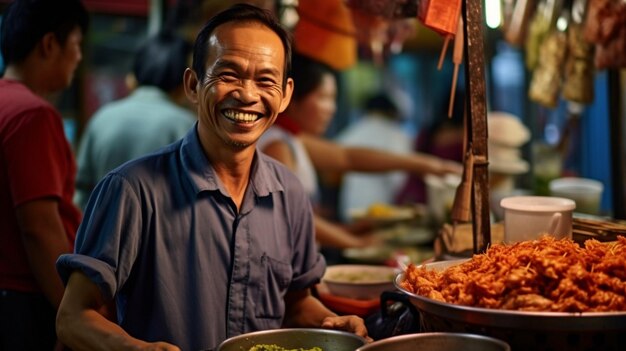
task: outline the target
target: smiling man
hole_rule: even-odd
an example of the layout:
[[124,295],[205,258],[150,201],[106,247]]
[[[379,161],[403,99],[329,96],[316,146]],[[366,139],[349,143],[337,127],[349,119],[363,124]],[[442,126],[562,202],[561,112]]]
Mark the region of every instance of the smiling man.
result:
[[111,172],[98,184],[88,203],[78,235],[75,254],[61,256],[56,265],[67,286],[57,319],[58,337],[74,350],[188,350],[213,349],[226,338],[248,332],[282,327],[320,327],[342,329],[366,336],[367,332],[361,319],[355,316],[336,316],[309,293],[310,287],[320,280],[326,264],[315,247],[311,210],[308,199],[299,182],[287,169],[256,150],[256,142],[289,103],[294,83],[288,75],[291,53],[289,36],[269,13],[252,6],[239,4],[213,17],[200,32],[195,43],[193,68],[184,73],[186,95],[197,108],[198,122],[183,139],[155,153],[133,161]]

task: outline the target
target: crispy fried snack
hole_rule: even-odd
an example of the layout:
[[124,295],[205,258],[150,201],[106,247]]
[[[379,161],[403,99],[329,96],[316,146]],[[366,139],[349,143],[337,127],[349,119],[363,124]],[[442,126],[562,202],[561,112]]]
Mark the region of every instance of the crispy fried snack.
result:
[[626,311],[626,238],[620,235],[616,242],[602,243],[596,240],[586,240],[584,249],[569,239],[558,239],[548,236],[544,236],[538,240],[526,241],[508,245],[496,244],[489,248],[484,254],[474,255],[472,259],[461,264],[451,267],[440,273],[412,265],[407,268],[402,287],[410,292],[443,302],[476,307],[527,311],[584,312]]

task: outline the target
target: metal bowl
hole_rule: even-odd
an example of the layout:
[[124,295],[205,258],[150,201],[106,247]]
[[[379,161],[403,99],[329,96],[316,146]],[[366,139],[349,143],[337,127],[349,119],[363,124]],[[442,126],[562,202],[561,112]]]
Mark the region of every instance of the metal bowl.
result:
[[217,351],[248,351],[251,347],[261,344],[274,344],[287,349],[292,349],[320,347],[323,351],[353,351],[367,342],[364,338],[352,333],[341,331],[325,329],[303,328],[294,328],[290,329],[278,329],[255,332],[244,334],[227,339],[218,346]]
[[[537,351],[546,350],[605,350],[621,350],[623,346],[619,346],[626,331],[626,312],[590,312],[578,313],[544,312],[532,312],[490,309],[465,306],[438,301],[409,292],[401,286],[405,274],[401,273],[396,276],[394,283],[399,290],[408,295],[411,302],[420,312],[420,320],[421,330],[425,332],[454,332],[480,334],[506,341],[514,351],[529,350]],[[425,264],[426,268],[440,271],[466,260],[456,260]]]
[[396,351],[407,350],[450,351],[510,351],[510,347],[506,342],[489,337],[474,334],[456,333],[422,333],[416,334],[401,335],[380,340],[360,347],[355,351]]

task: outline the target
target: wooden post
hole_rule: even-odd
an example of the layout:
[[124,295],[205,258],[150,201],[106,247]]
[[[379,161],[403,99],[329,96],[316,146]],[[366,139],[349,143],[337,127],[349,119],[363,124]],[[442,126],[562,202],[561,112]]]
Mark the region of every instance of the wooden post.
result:
[[472,191],[472,212],[474,253],[483,253],[491,244],[489,194],[487,132],[486,89],[483,28],[484,22],[482,7],[482,0],[464,0],[462,11],[464,21],[466,62],[465,69],[465,76],[468,84],[467,99],[467,117],[469,122],[466,127],[468,134],[474,160]]

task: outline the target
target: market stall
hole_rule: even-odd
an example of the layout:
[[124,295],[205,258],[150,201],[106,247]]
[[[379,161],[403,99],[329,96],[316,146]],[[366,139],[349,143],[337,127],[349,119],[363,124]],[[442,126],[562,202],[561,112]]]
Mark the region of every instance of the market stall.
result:
[[[604,33],[605,37],[582,38],[583,27],[590,28],[601,22],[594,7],[605,6],[601,16],[607,16],[607,8],[613,8],[617,14],[622,6],[615,2],[590,2],[588,9],[585,2],[545,2],[517,1],[513,7],[503,30],[510,44],[525,48],[531,76],[528,92],[530,101],[545,108],[554,108],[560,99],[579,104],[590,104],[593,100],[594,72],[601,69],[625,67],[615,55],[620,25]],[[466,308],[458,301],[442,300],[427,294],[433,289],[422,278],[433,278],[427,271],[442,271],[446,268],[460,265],[461,261],[445,261],[425,264],[424,275],[414,281],[417,289],[423,288],[426,292],[421,296],[406,286],[407,270],[396,278],[396,287],[409,295],[413,304],[419,311],[422,331],[439,332],[469,332],[493,336],[506,341],[516,350],[536,348],[541,350],[599,348],[617,351],[619,335],[624,332],[624,314],[622,305],[603,304],[595,309],[574,310],[570,308],[565,310],[539,309],[536,300],[527,302],[533,306],[520,307],[521,312],[509,307]],[[493,228],[490,218],[490,197],[486,84],[482,1],[462,1],[461,21],[464,35],[451,32],[446,35],[464,44],[463,56],[468,93],[466,113],[466,153],[464,174],[458,187],[450,218],[455,224],[442,229],[453,239],[456,230],[472,237],[473,253],[486,253],[490,247],[506,250],[517,246],[514,241],[506,241],[506,228],[497,228],[498,241],[494,243],[491,235]],[[568,210],[574,234],[573,242],[571,227],[565,241],[549,244],[575,250],[587,239],[593,238],[608,242],[604,245],[594,241],[586,250],[606,250],[613,253],[623,249],[623,241],[616,242],[624,226],[607,218],[571,218],[574,202],[568,199],[567,211],[557,213],[560,219]],[[448,276],[436,282],[445,288],[453,290],[463,299],[474,301],[478,291],[490,288],[481,284],[480,274],[504,268],[487,257],[484,270],[478,270],[475,276],[468,276],[478,266],[467,264],[462,276],[454,277],[458,270],[449,270]],[[543,33],[537,33],[530,18],[542,18],[547,5],[554,17]],[[622,124],[614,112],[620,108],[615,105],[611,110],[615,128],[611,133],[613,142],[621,149]],[[529,250],[539,252],[550,245],[540,240],[538,234],[530,239],[519,239],[521,245],[539,245]],[[614,177],[623,177],[623,156],[614,157]],[[388,6],[382,13],[390,17],[403,11],[409,12],[408,8]],[[615,216],[619,216],[624,196],[616,195]],[[620,90],[613,80],[612,92],[614,105]],[[518,231],[531,228],[522,222],[515,224]],[[545,259],[557,265],[557,259],[551,260],[539,254],[534,259]],[[534,267],[532,263],[525,261],[518,269]],[[466,290],[454,287],[463,283],[473,286]],[[541,206],[538,199],[531,199],[531,207]],[[358,8],[365,11],[370,2],[362,2]],[[580,202],[579,209],[587,213],[593,213]],[[554,293],[563,298],[575,293]],[[510,253],[509,257],[526,257],[519,253]],[[540,268],[531,268],[532,275],[537,275]],[[623,284],[623,278],[616,277],[616,284]],[[616,265],[623,265],[619,258],[615,257]],[[563,28],[564,17],[569,24]],[[554,303],[543,299],[547,306]],[[451,239],[449,245],[459,244]],[[470,221],[469,227],[460,224]],[[578,287],[585,292],[585,284]],[[622,296],[613,301],[624,301]],[[503,287],[495,290],[509,291]],[[612,255],[605,260],[614,260]]]

